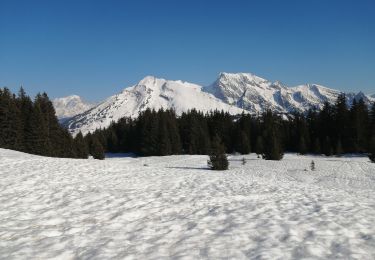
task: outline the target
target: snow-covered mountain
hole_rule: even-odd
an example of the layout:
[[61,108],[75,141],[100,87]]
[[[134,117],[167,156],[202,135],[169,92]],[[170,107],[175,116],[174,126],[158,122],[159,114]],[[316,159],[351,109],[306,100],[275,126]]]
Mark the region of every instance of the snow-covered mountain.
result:
[[[148,76],[132,87],[126,88],[120,93],[109,98],[91,109],[79,114],[64,122],[65,126],[74,134],[80,131],[85,134],[98,128],[107,127],[112,121],[116,121],[122,117],[137,117],[139,113],[147,108],[155,109],[164,108],[173,108],[179,114],[193,108],[204,112],[217,109],[227,111],[232,114],[238,114],[243,112],[260,113],[268,109],[282,113],[287,113],[295,111],[304,112],[313,107],[322,108],[325,102],[334,103],[341,92],[317,84],[307,84],[294,87],[289,87],[279,82],[272,82],[249,73],[220,73],[218,79],[209,86],[205,87],[182,81],[172,81]],[[360,93],[347,93],[349,105],[355,99],[363,98],[368,103],[375,102],[375,98]]]
[[61,98],[56,98],[52,101],[55,109],[56,110],[56,114],[59,120],[63,120],[74,116],[84,112],[88,110],[96,104],[84,101],[80,96],[74,95],[73,95],[65,97]]
[[[311,108],[315,107],[319,109],[323,106],[326,101],[334,103],[337,97],[341,92],[337,90],[330,89],[320,85],[312,84],[301,85],[294,87],[289,87],[279,82],[272,82],[249,73],[221,73],[216,81],[211,85],[204,88],[204,91],[211,93],[226,103],[234,105],[254,113],[261,112],[270,109],[277,112],[286,113],[295,111],[304,112]],[[358,100],[362,97],[367,103],[375,101],[374,99],[359,92],[358,94],[352,93],[347,93],[348,103],[352,103],[354,98]]]
[[89,110],[72,118],[63,124],[74,134],[80,131],[85,134],[98,128],[103,128],[108,126],[112,121],[116,121],[123,117],[137,117],[140,112],[148,108],[155,109],[165,108],[163,109],[173,108],[177,114],[181,113],[194,108],[200,111],[205,112],[217,109],[227,111],[233,114],[241,114],[243,110],[235,106],[228,105],[215,97],[212,94],[203,92],[202,87],[198,85],[180,81],[172,81],[148,76],[132,87],[126,88],[120,93],[110,97],[101,103]]

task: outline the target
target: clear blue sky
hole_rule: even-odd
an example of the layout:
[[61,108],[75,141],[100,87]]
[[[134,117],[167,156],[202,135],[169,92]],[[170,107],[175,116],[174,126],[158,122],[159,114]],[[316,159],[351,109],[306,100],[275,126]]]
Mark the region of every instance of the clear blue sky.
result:
[[22,84],[28,93],[32,95],[39,91],[47,91],[51,97],[79,94],[89,100],[99,100],[115,93],[127,86],[134,84],[148,74],[171,79],[179,79],[205,85],[212,83],[220,72],[250,72],[271,80],[279,80],[289,85],[316,83],[345,91],[363,91],[367,93],[375,93],[375,1],[371,0],[309,0],[282,1],[278,0],[241,1],[167,0],[100,1],[60,0],[37,1],[0,0],[0,85],[16,90]]

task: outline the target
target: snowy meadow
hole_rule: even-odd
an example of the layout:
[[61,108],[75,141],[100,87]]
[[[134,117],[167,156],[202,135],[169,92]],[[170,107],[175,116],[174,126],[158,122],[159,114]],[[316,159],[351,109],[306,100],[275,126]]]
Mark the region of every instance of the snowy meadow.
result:
[[[207,156],[176,156],[131,158],[114,156],[105,160],[56,159],[31,155],[0,148],[0,259],[234,259],[375,259],[375,164],[370,163],[367,157],[322,157],[287,154],[282,161],[267,161],[259,159],[254,155],[247,155],[245,165],[242,160],[243,156],[229,156],[229,171],[212,171],[207,169]],[[310,166],[312,159],[315,163],[315,171],[311,171]]]

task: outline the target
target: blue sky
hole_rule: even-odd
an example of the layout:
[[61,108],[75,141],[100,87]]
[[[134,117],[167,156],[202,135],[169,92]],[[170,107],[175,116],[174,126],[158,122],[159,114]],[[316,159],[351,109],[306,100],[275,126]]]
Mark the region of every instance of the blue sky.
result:
[[134,84],[148,74],[169,79],[179,79],[205,85],[212,83],[220,72],[250,72],[270,80],[279,80],[290,86],[306,83],[316,83],[345,91],[363,91],[367,93],[375,93],[375,1],[357,0],[348,1],[320,0],[278,1],[274,0],[244,1],[163,0],[105,1],[58,0],[38,1],[0,0],[0,86],[7,86],[16,92],[21,84],[31,96],[40,91],[45,91],[52,97],[78,94],[89,100],[100,100],[119,91],[125,87]]

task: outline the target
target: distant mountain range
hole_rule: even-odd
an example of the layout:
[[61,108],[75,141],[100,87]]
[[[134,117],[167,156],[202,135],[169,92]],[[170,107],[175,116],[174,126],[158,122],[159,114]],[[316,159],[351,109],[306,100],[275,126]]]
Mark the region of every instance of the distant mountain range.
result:
[[[63,123],[73,135],[81,131],[85,134],[98,128],[107,127],[112,121],[116,121],[122,117],[137,117],[140,112],[149,108],[154,109],[165,108],[163,109],[173,108],[178,115],[192,108],[205,112],[217,109],[227,111],[232,114],[247,113],[260,113],[268,109],[281,113],[287,113],[295,111],[304,112],[313,107],[320,109],[325,102],[334,103],[338,95],[342,92],[314,84],[301,85],[294,87],[289,87],[279,82],[272,82],[249,73],[221,73],[216,81],[209,86],[205,87],[182,81],[174,81],[148,76],[132,87],[126,88],[120,93],[110,97],[96,105],[82,101],[77,95],[53,100],[59,118],[69,118]],[[363,98],[366,103],[375,102],[375,97],[360,93],[346,93],[350,105],[354,99]]]
[[60,98],[56,98],[52,101],[55,109],[56,110],[56,114],[59,119],[61,122],[70,118],[76,115],[86,111],[95,106],[95,103],[86,102],[80,97],[76,95],[72,95],[66,97]]

